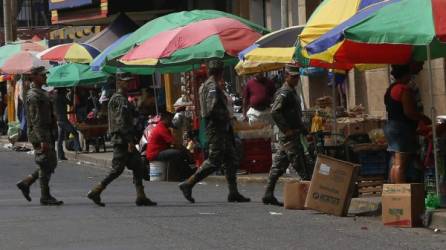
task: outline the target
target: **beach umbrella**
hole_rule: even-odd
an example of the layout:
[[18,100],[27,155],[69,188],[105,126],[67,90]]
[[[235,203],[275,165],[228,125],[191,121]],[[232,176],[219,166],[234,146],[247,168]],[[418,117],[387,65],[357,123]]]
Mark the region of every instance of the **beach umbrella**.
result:
[[240,61],[235,68],[238,74],[248,74],[267,71],[276,70],[282,68],[287,63],[294,63],[293,57],[298,36],[302,30],[304,26],[295,26],[279,30],[266,35],[257,40],[254,44],[240,52],[238,58],[239,56]]
[[4,63],[1,67],[1,71],[8,74],[24,74],[29,73],[32,68],[43,66],[48,69],[50,66],[48,62],[45,62],[36,57],[36,53],[34,52],[23,51],[12,56],[4,62]]
[[24,51],[28,51],[39,52],[45,50],[47,47],[47,40],[36,41],[24,40],[25,41],[20,41],[9,43],[5,45],[0,47],[0,67],[2,66],[7,59],[16,54]]
[[61,61],[80,63],[89,63],[101,52],[90,45],[86,44],[74,43],[68,43],[66,44],[57,45],[47,49],[39,53],[38,57],[43,60],[52,61],[63,62]]
[[330,63],[334,62],[343,64],[362,63],[374,63],[403,64],[412,61],[423,61],[432,58],[446,57],[446,23],[442,20],[446,9],[446,2],[438,0],[390,0],[360,12],[306,46],[305,48],[310,55],[319,55],[324,54],[324,61]]
[[174,13],[157,18],[147,23],[133,33],[107,56],[107,64],[118,67],[125,71],[142,74],[151,74],[156,71],[162,73],[188,71],[207,60],[219,58],[229,63],[235,64],[238,60],[234,59],[239,52],[253,44],[262,34],[266,34],[268,30],[247,20],[231,14],[214,10],[194,10]]
[[[353,16],[357,13],[388,1],[389,0],[324,0],[318,7],[310,17],[303,30],[299,35],[299,39],[296,48],[294,59],[304,66],[324,67],[327,68],[350,69],[356,66],[352,64],[344,64],[336,62],[331,62],[326,61],[327,55],[323,53],[319,54],[308,54],[306,50],[306,46],[319,38]],[[381,66],[370,65],[368,66],[362,66],[362,69],[376,68]]]
[[91,69],[94,71],[100,71],[102,67],[106,66],[105,63],[106,57],[118,46],[129,37],[130,34],[127,34],[123,36],[116,40],[110,45],[102,52],[97,56],[96,56],[90,64]]
[[83,86],[92,85],[100,83],[106,82],[109,74],[99,71],[95,72],[91,70],[90,66],[88,64],[68,63],[54,67],[49,70],[49,74],[47,80],[47,85],[57,88],[60,87],[68,87]]

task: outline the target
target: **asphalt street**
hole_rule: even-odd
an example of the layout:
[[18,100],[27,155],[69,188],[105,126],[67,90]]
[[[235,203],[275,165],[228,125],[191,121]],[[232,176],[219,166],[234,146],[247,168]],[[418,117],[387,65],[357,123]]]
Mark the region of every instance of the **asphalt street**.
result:
[[[146,191],[151,199],[158,202],[158,207],[136,207],[134,203],[135,193],[131,177],[128,173],[119,178],[105,190],[103,197],[106,207],[97,207],[85,198],[86,192],[106,174],[106,170],[82,163],[64,162],[59,165],[51,181],[53,195],[64,200],[65,205],[60,207],[43,207],[39,205],[40,190],[37,182],[32,188],[32,202],[27,202],[15,186],[16,182],[34,169],[33,156],[26,153],[11,152],[0,148],[0,249],[46,249],[105,249],[109,250],[126,249],[375,249],[444,249],[446,245],[446,233],[434,233],[426,229],[404,229],[385,227],[380,223],[379,217],[348,217],[342,218],[318,213],[314,211],[296,211],[264,205],[260,202],[264,187],[258,184],[247,184],[240,187],[242,193],[252,198],[254,202],[243,204],[226,203],[227,186],[220,183],[203,182],[194,189],[195,204],[190,204],[181,196],[176,183],[158,182],[146,183]],[[277,196],[281,199],[281,187],[278,186]]]

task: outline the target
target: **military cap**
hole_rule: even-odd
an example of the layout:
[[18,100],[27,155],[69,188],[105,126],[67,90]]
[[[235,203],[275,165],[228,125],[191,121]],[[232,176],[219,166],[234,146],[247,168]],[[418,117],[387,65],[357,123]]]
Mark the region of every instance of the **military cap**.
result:
[[35,67],[31,68],[30,73],[33,75],[42,75],[47,73],[47,71],[45,67],[43,66],[37,66],[39,67]]
[[224,63],[220,60],[212,60],[208,62],[208,68],[211,69],[223,69],[224,67]]
[[300,68],[298,66],[291,64],[287,64],[285,67],[285,72],[290,75],[294,76],[295,75],[300,75]]
[[116,75],[117,79],[123,81],[128,81],[133,79],[133,77],[131,73],[123,72],[117,72]]

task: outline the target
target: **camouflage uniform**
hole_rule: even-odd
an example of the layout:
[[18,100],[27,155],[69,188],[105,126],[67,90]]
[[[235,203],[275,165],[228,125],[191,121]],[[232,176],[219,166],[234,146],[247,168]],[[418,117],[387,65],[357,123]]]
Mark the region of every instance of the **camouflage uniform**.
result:
[[224,166],[226,171],[225,172],[229,190],[228,202],[245,202],[250,200],[238,194],[236,178],[236,166],[235,162],[237,162],[235,151],[235,141],[229,113],[226,103],[227,99],[223,91],[219,88],[214,76],[210,76],[204,84],[200,87],[199,92],[201,112],[201,116],[205,119],[206,125],[206,134],[208,141],[209,152],[208,157],[196,173],[186,181],[180,184],[180,188],[188,200],[193,203],[194,201],[191,195],[191,190],[194,185],[214,172]]
[[143,176],[148,174],[145,170],[138,151],[135,149],[131,152],[129,152],[129,143],[133,144],[135,140],[135,128],[133,121],[135,111],[133,106],[129,103],[127,98],[122,92],[118,91],[111,98],[108,105],[108,109],[109,131],[111,135],[111,141],[113,144],[113,150],[112,169],[106,177],[102,180],[100,184],[93,189],[88,194],[88,198],[92,199],[97,205],[104,206],[105,204],[101,202],[100,197],[101,192],[115,179],[121,175],[126,166],[133,172],[133,181],[137,191],[137,198],[136,202],[138,206],[145,205],[157,205],[146,198],[143,185]]
[[[28,137],[29,141],[33,146],[35,153],[35,161],[40,168],[16,185],[22,190],[22,191],[26,199],[30,202],[29,191],[29,186],[33,183],[40,177],[41,193],[42,191],[41,202],[44,205],[58,205],[63,204],[52,197],[49,191],[49,184],[50,178],[57,166],[57,158],[54,145],[57,132],[57,125],[52,103],[46,91],[39,88],[33,87],[28,92],[26,100],[26,111],[28,123]],[[46,143],[49,145],[48,150],[43,151],[41,147],[41,143]],[[47,204],[49,201],[54,202],[54,204]]]
[[[275,123],[279,130],[279,145],[278,150],[273,157],[273,163],[269,174],[266,192],[264,198],[264,203],[266,203],[265,198],[275,199],[273,195],[275,185],[279,177],[282,176],[290,164],[297,172],[303,180],[308,180],[311,178],[309,169],[307,169],[304,151],[300,138],[304,128],[302,121],[302,113],[300,103],[300,99],[297,94],[296,91],[287,84],[284,84],[276,93],[275,99],[272,108],[272,116]],[[284,132],[290,130],[295,131],[293,135],[286,136]]]

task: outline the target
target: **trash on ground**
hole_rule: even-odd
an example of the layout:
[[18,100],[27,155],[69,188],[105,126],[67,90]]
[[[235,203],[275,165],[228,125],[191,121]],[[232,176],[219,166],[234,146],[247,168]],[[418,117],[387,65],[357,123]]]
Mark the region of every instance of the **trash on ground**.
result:
[[270,213],[269,211],[270,215],[282,215],[282,213],[280,212],[274,212],[270,211]]

